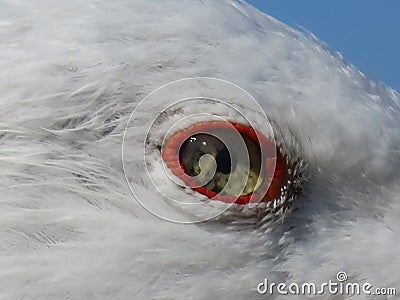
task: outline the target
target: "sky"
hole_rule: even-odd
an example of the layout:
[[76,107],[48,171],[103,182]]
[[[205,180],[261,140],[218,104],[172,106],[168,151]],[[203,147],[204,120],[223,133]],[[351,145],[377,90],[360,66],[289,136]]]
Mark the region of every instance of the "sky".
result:
[[331,49],[339,52],[350,62],[372,79],[382,82],[400,92],[400,0],[392,0],[379,1],[373,0],[349,0],[319,1],[305,0],[301,1],[291,0],[245,0],[262,11],[291,26],[297,28],[302,27],[310,31],[321,40],[329,45]]

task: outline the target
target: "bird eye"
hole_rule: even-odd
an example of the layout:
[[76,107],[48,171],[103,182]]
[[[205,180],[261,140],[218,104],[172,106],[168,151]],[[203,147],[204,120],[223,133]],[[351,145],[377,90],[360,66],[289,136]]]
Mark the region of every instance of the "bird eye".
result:
[[284,157],[273,141],[255,131],[252,127],[234,122],[217,121],[197,123],[177,132],[168,138],[162,151],[162,158],[172,173],[184,182],[188,186],[211,199],[230,203],[245,204],[252,202],[268,202],[278,199],[290,180],[289,167]]
[[[294,201],[301,193],[306,165],[303,161],[302,146],[290,126],[286,126],[275,119],[273,110],[268,117],[265,112],[268,108],[266,104],[262,107],[259,102],[241,87],[221,79],[205,77],[178,80],[167,84],[151,92],[139,103],[130,117],[124,133],[122,149],[123,167],[127,182],[134,196],[144,208],[153,214],[166,220],[181,223],[196,223],[236,213],[247,217],[253,215],[273,218],[284,214]],[[154,192],[160,194],[162,201],[155,197],[150,197],[131,182],[138,182],[147,188],[154,187]],[[142,160],[129,159],[129,154],[142,150]],[[135,171],[139,168],[145,170],[143,177],[138,178]],[[138,146],[138,141],[143,141],[143,148]],[[139,129],[146,128],[147,132]]]

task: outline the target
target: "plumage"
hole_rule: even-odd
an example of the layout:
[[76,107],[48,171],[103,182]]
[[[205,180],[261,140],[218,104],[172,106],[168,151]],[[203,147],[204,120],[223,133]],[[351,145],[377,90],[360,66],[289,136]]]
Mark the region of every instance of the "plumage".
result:
[[[324,282],[335,278],[338,271],[345,271],[353,282],[369,282],[377,287],[400,287],[399,258],[400,205],[399,164],[400,153],[399,94],[381,83],[370,80],[344,59],[310,34],[299,32],[260,12],[242,1],[214,0],[191,1],[187,0],[45,1],[0,1],[0,168],[0,295],[5,299],[258,299],[257,284],[267,278],[276,282]],[[149,213],[133,197],[125,179],[121,158],[122,138],[130,115],[141,100],[152,91],[172,81],[198,76],[219,78],[237,84],[256,98],[277,129],[277,140],[287,152],[296,151],[290,141],[293,137],[301,143],[301,157],[307,165],[309,175],[291,209],[278,223],[253,222],[238,210],[233,217],[199,224],[183,225],[167,222]],[[131,143],[139,145],[126,154],[134,175],[131,186],[139,196],[161,202],[160,194],[144,180],[145,171],[140,163],[148,118],[140,114]],[[162,177],[172,194],[195,201],[205,198],[189,190],[183,190]],[[203,209],[212,210],[220,204],[205,202]]]

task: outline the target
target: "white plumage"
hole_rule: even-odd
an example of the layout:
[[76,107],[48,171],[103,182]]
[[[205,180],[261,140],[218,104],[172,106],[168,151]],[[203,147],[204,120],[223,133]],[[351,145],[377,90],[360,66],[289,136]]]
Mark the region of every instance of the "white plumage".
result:
[[[242,2],[221,0],[89,1],[6,1],[0,2],[0,168],[0,294],[2,299],[248,299],[266,298],[256,293],[257,284],[266,278],[278,282],[324,282],[335,278],[337,271],[346,271],[353,282],[370,282],[375,286],[400,288],[399,259],[400,204],[399,165],[400,151],[399,96],[397,92],[370,80],[315,38],[298,32]],[[281,141],[289,131],[303,144],[302,157],[309,167],[310,176],[292,210],[279,224],[240,225],[224,221],[185,226],[166,222],[151,215],[138,204],[130,193],[123,174],[121,158],[122,135],[131,112],[149,92],[173,80],[197,76],[209,76],[231,81],[250,92],[282,131]],[[159,195],[142,180],[144,170],[138,167],[133,185],[142,196],[157,200]],[[139,147],[127,155],[132,164],[142,159]],[[144,125],[137,128],[138,136],[146,134]],[[186,192],[171,184],[172,191],[181,194]]]

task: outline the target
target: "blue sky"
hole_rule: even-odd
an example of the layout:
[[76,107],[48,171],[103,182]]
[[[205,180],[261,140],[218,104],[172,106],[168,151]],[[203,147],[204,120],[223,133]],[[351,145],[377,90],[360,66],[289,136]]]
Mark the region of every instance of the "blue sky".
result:
[[309,30],[333,49],[342,53],[344,57],[372,79],[381,81],[400,92],[400,0],[387,0],[383,1],[371,0],[351,0],[317,1],[305,0],[301,1],[291,0],[246,0],[252,5],[285,23],[293,27],[301,26]]

